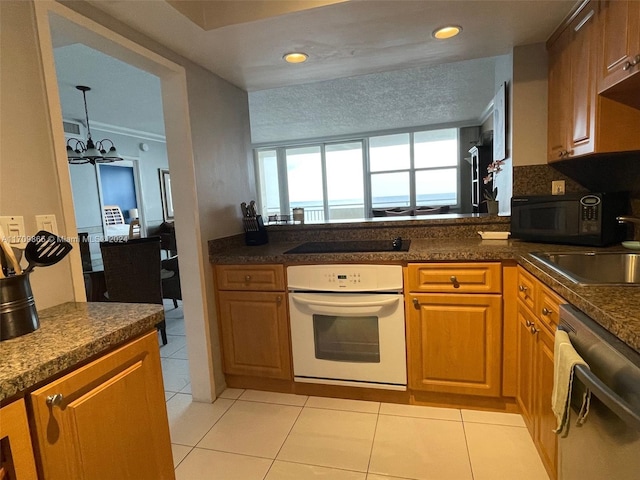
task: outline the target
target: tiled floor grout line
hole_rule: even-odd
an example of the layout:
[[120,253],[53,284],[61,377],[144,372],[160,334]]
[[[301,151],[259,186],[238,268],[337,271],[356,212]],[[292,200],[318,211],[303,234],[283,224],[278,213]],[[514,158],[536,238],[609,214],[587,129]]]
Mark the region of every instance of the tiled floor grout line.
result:
[[[308,395],[304,403],[300,408],[300,410],[294,421],[293,421],[289,430],[273,459],[269,468],[265,474],[263,480],[267,477],[273,466],[279,454],[287,440],[290,434],[298,420],[304,409],[306,404],[309,398]],[[284,406],[290,406],[289,404]]]
[[469,447],[469,443],[467,437],[464,418],[461,413],[462,422],[462,426],[465,444],[466,449],[467,453],[467,457],[469,465],[471,475],[471,479],[474,480],[475,478]]
[[369,453],[369,458],[367,464],[367,468],[365,474],[365,480],[366,478],[370,472],[371,463],[373,450],[375,442],[378,424],[380,417],[381,403],[379,403],[378,406],[378,410],[376,416],[376,421],[374,429],[374,433],[372,438],[371,445]]

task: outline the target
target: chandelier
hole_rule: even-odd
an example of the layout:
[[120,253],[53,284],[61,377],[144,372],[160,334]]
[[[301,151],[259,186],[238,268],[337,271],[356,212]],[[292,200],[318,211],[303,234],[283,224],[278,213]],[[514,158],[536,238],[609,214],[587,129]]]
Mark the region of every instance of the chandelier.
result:
[[[113,142],[109,139],[104,139],[94,143],[91,136],[86,98],[86,92],[92,89],[86,86],[76,86],[76,89],[82,91],[83,96],[87,130],[88,131],[86,142],[73,138],[68,139],[66,148],[68,164],[84,164],[89,163],[93,165],[97,163],[108,163],[123,160],[119,155]],[[105,149],[110,144],[109,151]]]

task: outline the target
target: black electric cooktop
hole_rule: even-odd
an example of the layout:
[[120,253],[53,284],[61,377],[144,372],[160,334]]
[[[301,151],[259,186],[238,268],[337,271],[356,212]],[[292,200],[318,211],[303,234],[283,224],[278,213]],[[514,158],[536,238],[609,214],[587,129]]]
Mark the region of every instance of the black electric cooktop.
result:
[[294,248],[283,252],[286,254],[302,254],[325,253],[355,253],[378,252],[389,252],[400,251],[405,252],[409,250],[411,240],[397,239],[391,240],[366,240],[346,241],[324,242],[308,242],[301,244]]

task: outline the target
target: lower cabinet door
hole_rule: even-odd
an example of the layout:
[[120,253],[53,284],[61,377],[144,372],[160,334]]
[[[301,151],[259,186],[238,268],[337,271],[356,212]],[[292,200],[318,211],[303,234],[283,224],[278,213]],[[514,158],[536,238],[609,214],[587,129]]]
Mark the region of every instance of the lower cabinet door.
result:
[[553,432],[556,427],[556,419],[551,406],[551,402],[554,379],[554,337],[544,326],[539,325],[536,334],[535,382],[536,400],[534,409],[536,421],[534,440],[546,469],[552,479],[556,478],[557,452],[557,434]]
[[218,295],[220,316],[220,324],[225,374],[254,376],[290,380],[292,376],[289,333],[286,304],[284,293],[219,291]]
[[20,399],[0,408],[0,480],[37,480],[36,468],[24,400]]
[[407,339],[410,388],[416,390],[497,397],[501,395],[502,303],[502,297],[498,295],[464,294],[408,294],[407,299]]
[[105,480],[109,479],[152,480],[175,479],[162,378],[157,335],[154,331],[84,366],[32,393],[31,397],[42,470],[46,480]]
[[518,300],[517,312],[518,320],[518,375],[516,399],[525,422],[532,436],[533,436],[535,431],[534,422],[534,365],[535,357],[536,339],[531,329],[535,327],[535,318],[523,304]]

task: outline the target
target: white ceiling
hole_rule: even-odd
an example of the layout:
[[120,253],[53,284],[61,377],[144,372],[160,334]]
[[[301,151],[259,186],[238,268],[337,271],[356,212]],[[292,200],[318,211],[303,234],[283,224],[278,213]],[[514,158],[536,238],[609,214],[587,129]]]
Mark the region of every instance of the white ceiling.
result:
[[[444,1],[422,0],[354,0],[259,20],[225,26],[207,31],[194,23],[163,0],[89,0],[90,4],[159,42],[248,92],[381,72],[385,72],[508,54],[514,46],[544,42],[573,7],[575,0],[452,0]],[[69,118],[84,118],[80,94],[73,86],[83,83],[94,88],[88,95],[90,119],[160,134],[164,131],[159,103],[159,84],[154,77],[115,60],[105,61],[99,53],[83,46],[73,45],[55,48],[64,117]],[[430,33],[438,26],[450,23],[460,24],[464,29],[460,36],[445,42],[433,40]],[[288,65],[282,59],[282,54],[292,50],[302,50],[309,54],[309,61],[300,65]],[[64,32],[53,27],[55,45],[65,45]],[[107,76],[100,65],[109,65]],[[144,110],[156,107],[148,113]]]
[[[88,0],[95,6],[245,90],[250,91],[413,67],[508,54],[513,46],[530,44],[545,41],[573,6],[577,0],[445,0],[355,0],[206,31],[163,1]],[[449,41],[437,41],[430,35],[436,27],[452,23],[461,25],[464,33]],[[301,65],[288,65],[282,59],[283,53],[298,49],[309,54],[309,61]]]

